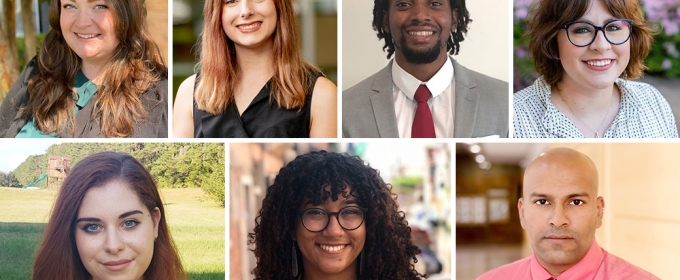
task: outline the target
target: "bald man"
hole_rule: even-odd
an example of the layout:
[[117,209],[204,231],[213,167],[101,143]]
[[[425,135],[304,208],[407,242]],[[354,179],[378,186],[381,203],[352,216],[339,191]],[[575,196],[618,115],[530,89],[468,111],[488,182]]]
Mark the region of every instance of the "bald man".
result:
[[526,258],[492,270],[482,275],[477,279],[550,279],[557,280],[580,279],[660,279],[650,273],[631,264],[607,252],[598,245],[595,239],[595,230],[601,226],[605,203],[603,198],[598,195],[598,176],[596,167],[590,158],[579,152],[566,148],[555,148],[544,153],[530,163],[525,172],[522,197],[518,201],[519,214],[522,227],[526,230],[533,254]]

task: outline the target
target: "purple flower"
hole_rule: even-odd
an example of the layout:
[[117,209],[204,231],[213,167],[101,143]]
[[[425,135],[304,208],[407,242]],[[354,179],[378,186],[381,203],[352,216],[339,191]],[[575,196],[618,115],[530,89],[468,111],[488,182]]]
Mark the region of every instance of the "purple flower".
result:
[[662,63],[661,67],[663,70],[667,70],[671,68],[672,66],[672,62],[668,59],[664,59]]

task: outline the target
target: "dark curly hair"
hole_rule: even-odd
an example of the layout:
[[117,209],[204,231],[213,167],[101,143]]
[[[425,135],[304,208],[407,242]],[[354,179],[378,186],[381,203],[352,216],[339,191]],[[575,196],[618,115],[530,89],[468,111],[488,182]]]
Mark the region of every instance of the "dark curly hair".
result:
[[[460,42],[464,41],[464,34],[467,34],[468,30],[468,25],[472,20],[466,7],[465,0],[450,0],[451,11],[458,10],[457,27],[456,32],[452,34],[447,41],[447,50],[450,55],[457,55],[460,49]],[[380,39],[384,39],[385,43],[383,49],[388,51],[387,57],[389,60],[395,51],[395,48],[391,34],[383,27],[387,24],[383,21],[390,15],[388,14],[390,0],[374,0],[373,18],[372,25],[374,30],[377,31],[377,37]]]
[[[255,244],[254,254],[257,260],[257,265],[254,270],[255,279],[295,279],[292,275],[292,258],[291,251],[293,240],[299,220],[299,210],[304,200],[315,205],[321,204],[329,198],[336,202],[340,196],[355,198],[360,207],[368,209],[365,214],[366,238],[363,250],[365,265],[359,279],[420,279],[421,275],[416,271],[412,262],[416,262],[416,255],[421,250],[411,242],[411,231],[404,216],[404,212],[398,210],[396,195],[391,194],[391,186],[385,183],[376,170],[365,164],[359,157],[343,154],[320,151],[301,155],[281,169],[273,184],[267,190],[253,233],[249,233],[249,244]],[[298,264],[302,263],[298,254]],[[351,187],[351,193],[346,192]]]

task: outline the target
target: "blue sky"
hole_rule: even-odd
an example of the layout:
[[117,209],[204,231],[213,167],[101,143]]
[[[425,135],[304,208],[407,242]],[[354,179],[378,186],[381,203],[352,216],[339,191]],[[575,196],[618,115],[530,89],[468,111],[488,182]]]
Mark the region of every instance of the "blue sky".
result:
[[7,173],[8,172],[12,171],[28,158],[31,155],[44,154],[48,147],[54,144],[60,143],[60,141],[56,139],[44,140],[20,140],[14,139],[11,141],[0,141],[0,171]]

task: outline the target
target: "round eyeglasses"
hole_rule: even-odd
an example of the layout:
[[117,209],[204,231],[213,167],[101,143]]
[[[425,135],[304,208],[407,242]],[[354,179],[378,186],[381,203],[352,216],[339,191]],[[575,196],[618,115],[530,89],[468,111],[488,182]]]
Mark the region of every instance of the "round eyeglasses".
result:
[[354,206],[349,206],[341,209],[337,212],[327,212],[324,210],[317,208],[313,208],[307,209],[300,213],[301,221],[306,229],[311,232],[320,232],[326,229],[330,223],[330,216],[335,215],[341,228],[348,230],[354,230],[360,227],[364,221],[364,213],[365,209]]
[[567,31],[567,35],[570,42],[574,45],[580,47],[584,47],[593,43],[597,35],[597,31],[602,31],[606,40],[613,45],[619,45],[625,43],[630,37],[634,21],[626,19],[616,19],[607,22],[602,26],[596,26],[590,22],[580,21],[576,21],[565,24],[563,28]]

